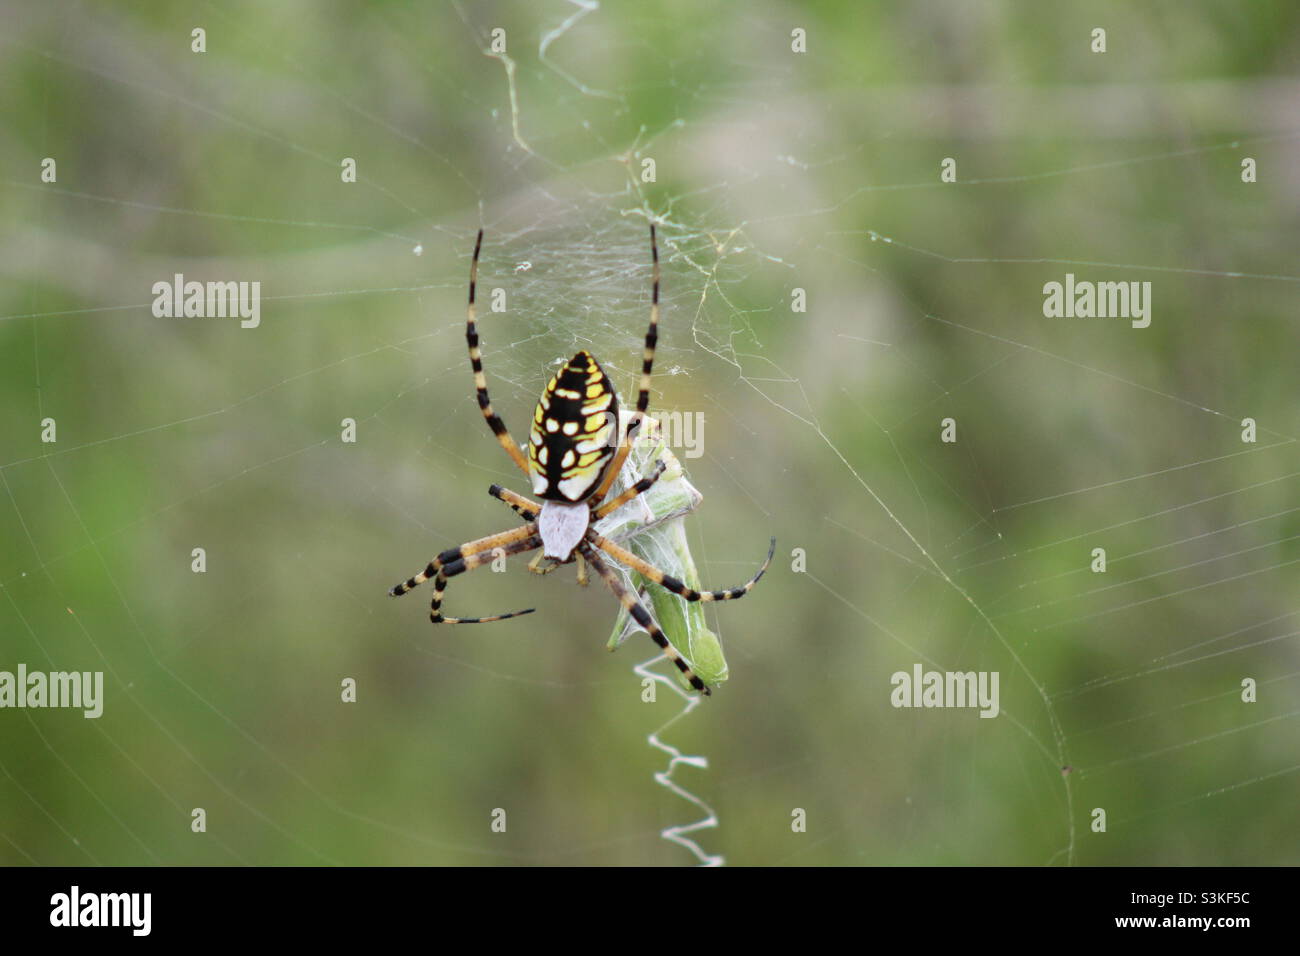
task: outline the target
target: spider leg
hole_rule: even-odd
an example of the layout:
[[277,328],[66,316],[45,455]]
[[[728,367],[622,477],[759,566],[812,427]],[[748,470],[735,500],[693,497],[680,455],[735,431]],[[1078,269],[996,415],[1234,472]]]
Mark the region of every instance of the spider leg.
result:
[[455,618],[443,616],[441,612],[442,599],[447,587],[449,578],[471,570],[494,559],[498,554],[505,555],[526,552],[542,545],[540,538],[534,534],[522,540],[517,541],[498,549],[484,550],[463,557],[449,563],[440,569],[435,580],[434,590],[430,608],[431,623],[469,624],[494,622],[532,613],[535,609],[526,609],[492,616],[475,618]]
[[537,531],[535,526],[528,525],[478,539],[444,551],[432,560],[422,572],[397,585],[390,589],[389,595],[394,597],[403,595],[437,574],[441,568],[468,555],[504,546],[526,538]]
[[[540,553],[526,566],[530,572],[540,575],[546,575],[558,569],[568,562],[562,562],[552,558],[547,558]],[[574,556],[577,567],[577,585],[585,587],[589,584],[585,559],[579,554]],[[541,567],[543,560],[551,562],[545,567]]]
[[528,464],[519,448],[511,437],[502,419],[494,411],[489,398],[476,325],[476,294],[477,272],[483,234],[480,228],[477,238],[471,267],[467,311],[466,337],[478,403],[488,425],[503,448],[526,477],[529,473]]
[[[563,563],[553,558],[546,558],[543,553],[539,553],[526,567],[530,572],[541,575],[546,575],[561,567]],[[552,563],[545,567],[541,567],[542,560],[548,560]]]
[[490,496],[505,503],[521,517],[528,521],[535,521],[540,513],[540,505],[527,498],[499,485],[494,484],[487,490]]
[[651,373],[657,342],[660,311],[660,269],[655,224],[651,221],[650,230],[653,270],[652,302],[650,320],[645,340],[641,378],[636,409],[630,419],[625,433],[605,476],[590,499],[593,506],[599,504],[608,492],[629,454],[633,438],[648,410]]
[[776,539],[772,538],[768,554],[758,572],[744,585],[728,589],[713,591],[697,591],[677,578],[667,574],[621,546],[593,532],[589,532],[587,538],[589,542],[635,571],[688,601],[714,602],[738,599],[748,593],[767,570],[774,554]]
[[620,601],[638,625],[647,631],[666,656],[672,661],[694,689],[704,695],[711,695],[711,690],[693,671],[690,666],[668,639],[632,591],[627,588],[612,569],[600,558],[596,550],[587,541],[579,544],[579,550],[586,560]]
[[589,499],[589,503],[594,507],[599,505],[612,486],[615,479],[620,472],[630,453],[636,434],[640,428],[641,420],[637,413],[634,413],[621,437],[619,446],[614,456],[611,460],[605,475]]
[[659,480],[666,468],[665,462],[658,460],[651,474],[642,478],[633,485],[626,489],[616,497],[596,508],[592,516],[593,522],[602,518],[616,510],[634,498],[648,490]]

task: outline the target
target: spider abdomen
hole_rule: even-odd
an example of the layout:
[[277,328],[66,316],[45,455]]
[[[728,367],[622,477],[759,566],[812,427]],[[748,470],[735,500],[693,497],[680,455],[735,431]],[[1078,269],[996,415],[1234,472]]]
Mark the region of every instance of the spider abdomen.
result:
[[589,352],[581,349],[549,382],[537,405],[530,433],[528,458],[534,493],[543,499],[565,502],[582,502],[597,488],[614,454],[618,417],[618,399],[612,384],[599,364]]

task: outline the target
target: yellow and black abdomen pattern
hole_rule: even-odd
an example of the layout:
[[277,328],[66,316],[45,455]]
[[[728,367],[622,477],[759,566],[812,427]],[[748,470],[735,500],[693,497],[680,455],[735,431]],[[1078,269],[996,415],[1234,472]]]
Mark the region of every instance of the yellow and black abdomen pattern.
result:
[[549,383],[538,403],[531,427],[528,455],[534,493],[544,499],[572,502],[582,501],[595,490],[616,449],[617,440],[618,400],[612,384],[594,357],[584,349],[578,352]]

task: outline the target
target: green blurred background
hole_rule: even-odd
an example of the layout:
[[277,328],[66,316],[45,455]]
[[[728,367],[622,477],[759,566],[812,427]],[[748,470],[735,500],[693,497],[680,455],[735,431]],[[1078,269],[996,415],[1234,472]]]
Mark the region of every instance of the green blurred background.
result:
[[[430,627],[427,588],[398,602],[384,593],[445,547],[516,524],[485,486],[525,487],[480,420],[463,345],[463,296],[475,229],[487,229],[480,288],[504,290],[508,309],[481,322],[494,401],[519,439],[555,360],[590,347],[630,395],[648,308],[647,216],[661,220],[665,306],[652,407],[705,414],[704,457],[683,460],[706,499],[687,527],[706,586],[743,582],[776,534],[777,563],[748,599],[708,612],[727,649],[732,680],[663,736],[710,768],[678,767],[674,778],[714,807],[721,825],[695,836],[733,864],[1295,864],[1298,573],[1296,357],[1300,10],[1294,3],[602,3],[466,3],[3,4],[0,269],[0,668],[104,670],[106,713],[0,710],[0,861],[12,864],[686,864],[695,858],[659,835],[702,814],[652,780],[667,758],[645,739],[683,706],[670,692],[647,704],[631,668],[655,650],[641,634],[612,656],[603,650],[617,602],[571,576],[482,571],[453,583],[447,610],[471,616],[535,605],[537,615],[479,628]],[[890,707],[890,674],[925,667],[1000,671],[1002,717]],[[1069,272],[1088,280],[1153,282],[1153,322],[1043,318],[1041,286]],[[151,285],[173,277],[262,282],[262,323],[153,317]],[[1087,570],[1095,546],[1111,557],[1105,576]],[[190,832],[191,808],[207,810],[207,833]],[[943,158],[955,158],[958,183],[938,181]],[[1245,677],[1259,681],[1258,703],[1240,702]],[[57,183],[40,182],[42,158],[57,160]],[[357,160],[358,182],[341,183],[342,158]],[[1258,442],[1242,444],[1242,418],[1258,421]],[[957,420],[957,443],[938,441],[945,417]],[[339,440],[344,417],[358,421],[356,444]],[[1107,833],[1090,831],[1092,808],[1107,810]],[[1241,182],[1243,158],[1257,160],[1258,183]],[[1094,27],[1107,29],[1107,52],[1090,52]],[[357,680],[358,702],[339,701],[345,677]],[[206,53],[190,52],[192,28],[206,29]],[[207,549],[207,572],[191,572],[193,548]],[[484,54],[503,28],[505,57]]]

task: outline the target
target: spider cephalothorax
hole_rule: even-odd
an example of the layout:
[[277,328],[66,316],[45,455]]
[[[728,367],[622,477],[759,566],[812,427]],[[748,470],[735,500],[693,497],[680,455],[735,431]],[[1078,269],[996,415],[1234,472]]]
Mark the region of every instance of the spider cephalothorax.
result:
[[688,601],[720,601],[742,597],[757,583],[769,565],[775,549],[774,537],[762,567],[745,585],[722,591],[698,591],[595,532],[595,522],[649,489],[664,471],[663,463],[610,501],[603,502],[626,459],[635,433],[648,410],[650,377],[656,345],[659,314],[659,265],[655,226],[650,224],[653,285],[650,325],[646,336],[637,405],[624,432],[619,429],[619,402],[612,384],[594,357],[585,350],[579,351],[550,381],[535,410],[526,459],[489,401],[475,318],[476,276],[483,235],[480,229],[471,265],[466,334],[478,403],[492,432],[517,467],[530,479],[533,492],[543,500],[539,503],[494,484],[488,493],[509,505],[526,523],[520,528],[481,538],[442,552],[420,573],[389,590],[398,597],[431,577],[435,579],[430,618],[435,623],[484,623],[532,613],[533,608],[482,618],[451,618],[440,613],[448,579],[500,556],[538,550],[556,566],[577,559],[590,564],[641,628],[645,629],[695,689],[707,695],[710,690],[675,649],[636,596],[599,555],[600,551]]

